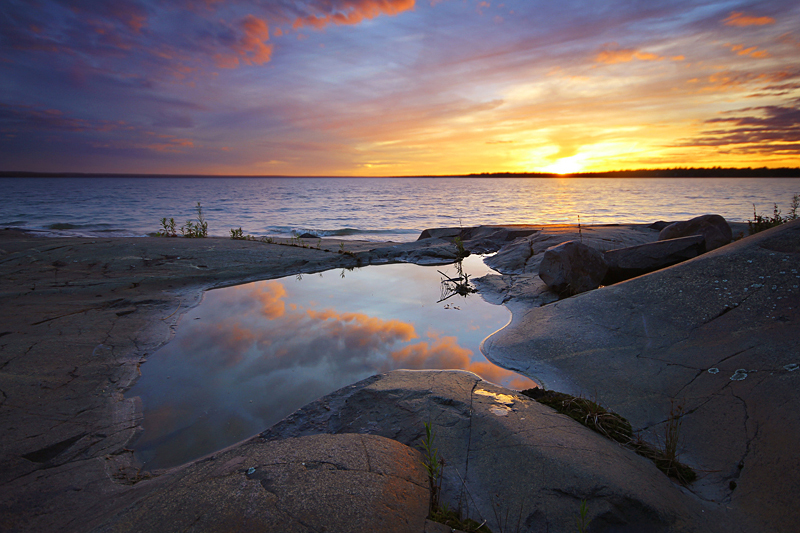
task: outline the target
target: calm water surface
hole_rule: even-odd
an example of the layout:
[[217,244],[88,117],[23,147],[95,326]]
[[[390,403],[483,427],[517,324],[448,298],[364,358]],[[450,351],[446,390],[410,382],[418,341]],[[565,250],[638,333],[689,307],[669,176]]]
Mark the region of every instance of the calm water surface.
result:
[[240,228],[247,234],[283,236],[306,231],[357,239],[406,241],[415,240],[424,228],[512,223],[577,223],[579,215],[583,224],[616,223],[648,223],[658,220],[679,220],[714,212],[734,222],[752,218],[754,203],[760,212],[771,213],[774,201],[786,213],[793,193],[800,193],[800,178],[625,178],[161,178],[150,177],[96,178],[0,178],[0,227],[18,227],[77,235],[144,235],[158,230],[161,217],[174,217],[179,226],[195,215],[194,206],[201,201],[211,235],[228,236],[231,228]]
[[[141,396],[144,410],[144,433],[134,447],[147,468],[171,467],[222,448],[266,429],[300,407],[324,395],[373,374],[395,369],[463,369],[473,371],[487,380],[513,388],[533,387],[532,381],[489,363],[478,349],[482,340],[506,324],[511,316],[504,307],[487,304],[477,293],[464,297],[458,295],[441,302],[439,270],[454,276],[455,268],[396,264],[265,281],[206,292],[201,304],[182,317],[174,339],[150,357],[142,367],[142,377],[126,396]],[[464,269],[474,277],[490,271],[478,256],[465,259]]]

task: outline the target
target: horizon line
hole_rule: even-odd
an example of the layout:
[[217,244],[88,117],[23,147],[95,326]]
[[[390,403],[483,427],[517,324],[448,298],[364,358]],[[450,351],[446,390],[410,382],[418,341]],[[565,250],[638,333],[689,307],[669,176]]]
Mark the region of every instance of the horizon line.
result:
[[[613,177],[617,175],[627,175],[628,177],[800,177],[800,167],[715,167],[686,167],[644,168],[620,170],[579,172],[573,173],[531,172],[510,172],[506,171],[459,174],[440,174],[430,175],[420,174],[371,176],[337,175],[244,174],[201,174],[179,173],[141,173],[119,172],[51,172],[29,171],[0,171],[0,177],[121,177],[226,178],[391,178],[454,178],[509,177],[551,177],[555,178],[582,177]],[[674,175],[658,175],[669,172]],[[636,176],[632,174],[650,174],[648,175]],[[688,175],[694,173],[705,175]],[[727,173],[739,175],[723,175]]]

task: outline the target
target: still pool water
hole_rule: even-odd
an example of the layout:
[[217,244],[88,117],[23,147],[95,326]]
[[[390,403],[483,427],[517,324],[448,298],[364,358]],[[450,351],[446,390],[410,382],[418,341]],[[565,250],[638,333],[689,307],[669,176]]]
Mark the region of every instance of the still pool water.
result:
[[[174,338],[142,365],[142,376],[127,397],[141,396],[144,410],[143,433],[133,447],[148,469],[171,467],[202,456],[261,432],[302,406],[322,396],[371,375],[395,369],[468,369],[488,380],[515,389],[534,387],[531,380],[488,362],[478,349],[482,340],[505,325],[511,316],[506,308],[486,303],[479,294],[455,295],[443,301],[441,275],[456,276],[455,266],[426,267],[408,264],[394,264],[290,277],[207,291],[200,305],[183,315]],[[466,258],[463,269],[472,278],[491,272],[478,256]]]

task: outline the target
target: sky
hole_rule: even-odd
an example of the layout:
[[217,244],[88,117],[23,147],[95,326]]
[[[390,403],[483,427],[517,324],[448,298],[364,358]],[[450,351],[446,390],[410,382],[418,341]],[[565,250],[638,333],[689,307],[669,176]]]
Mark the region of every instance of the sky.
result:
[[762,167],[800,166],[800,5],[797,1],[603,0],[518,1],[470,0],[170,0],[3,0],[0,4],[0,170],[13,171],[246,175],[384,176],[461,174],[489,172],[572,172],[685,166]]

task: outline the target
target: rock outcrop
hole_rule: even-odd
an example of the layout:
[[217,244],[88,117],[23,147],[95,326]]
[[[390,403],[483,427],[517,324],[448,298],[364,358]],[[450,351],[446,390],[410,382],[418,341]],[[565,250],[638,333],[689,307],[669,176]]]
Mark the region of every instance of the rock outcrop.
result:
[[793,444],[800,436],[800,356],[797,342],[800,332],[800,220],[757,234],[669,268],[515,315],[512,324],[485,341],[484,351],[491,360],[535,379],[547,387],[590,396],[624,416],[652,442],[659,443],[673,405],[682,404],[685,413],[680,430],[680,458],[698,472],[699,479],[689,488],[700,501],[723,503],[744,531],[793,531],[800,522],[800,510],[791,502],[800,491],[800,459]]
[[687,221],[675,222],[663,228],[659,234],[658,240],[665,240],[691,236],[694,235],[702,235],[705,240],[705,247],[706,251],[710,251],[730,243],[732,239],[732,232],[731,228],[724,218],[719,215],[711,214],[696,217]]
[[442,501],[481,523],[484,519],[493,531],[521,530],[530,532],[573,531],[581,500],[587,500],[591,531],[738,531],[724,516],[716,516],[719,505],[700,502],[680,489],[647,460],[545,406],[518,393],[482,380],[475,375],[465,371],[395,371],[372,377],[331,394],[299,410],[260,435],[269,442],[308,435],[354,433],[380,435],[412,447],[421,447],[425,422],[433,423],[436,447],[445,462]]
[[608,266],[601,252],[595,249],[576,241],[570,241],[547,249],[540,264],[539,275],[546,285],[558,294],[567,296],[577,294],[597,288],[605,277],[608,270]]
[[608,285],[649,273],[665,268],[695,257],[705,252],[705,238],[701,235],[692,235],[692,236],[659,241],[636,246],[607,251],[602,255],[608,265],[608,270],[602,284]]

